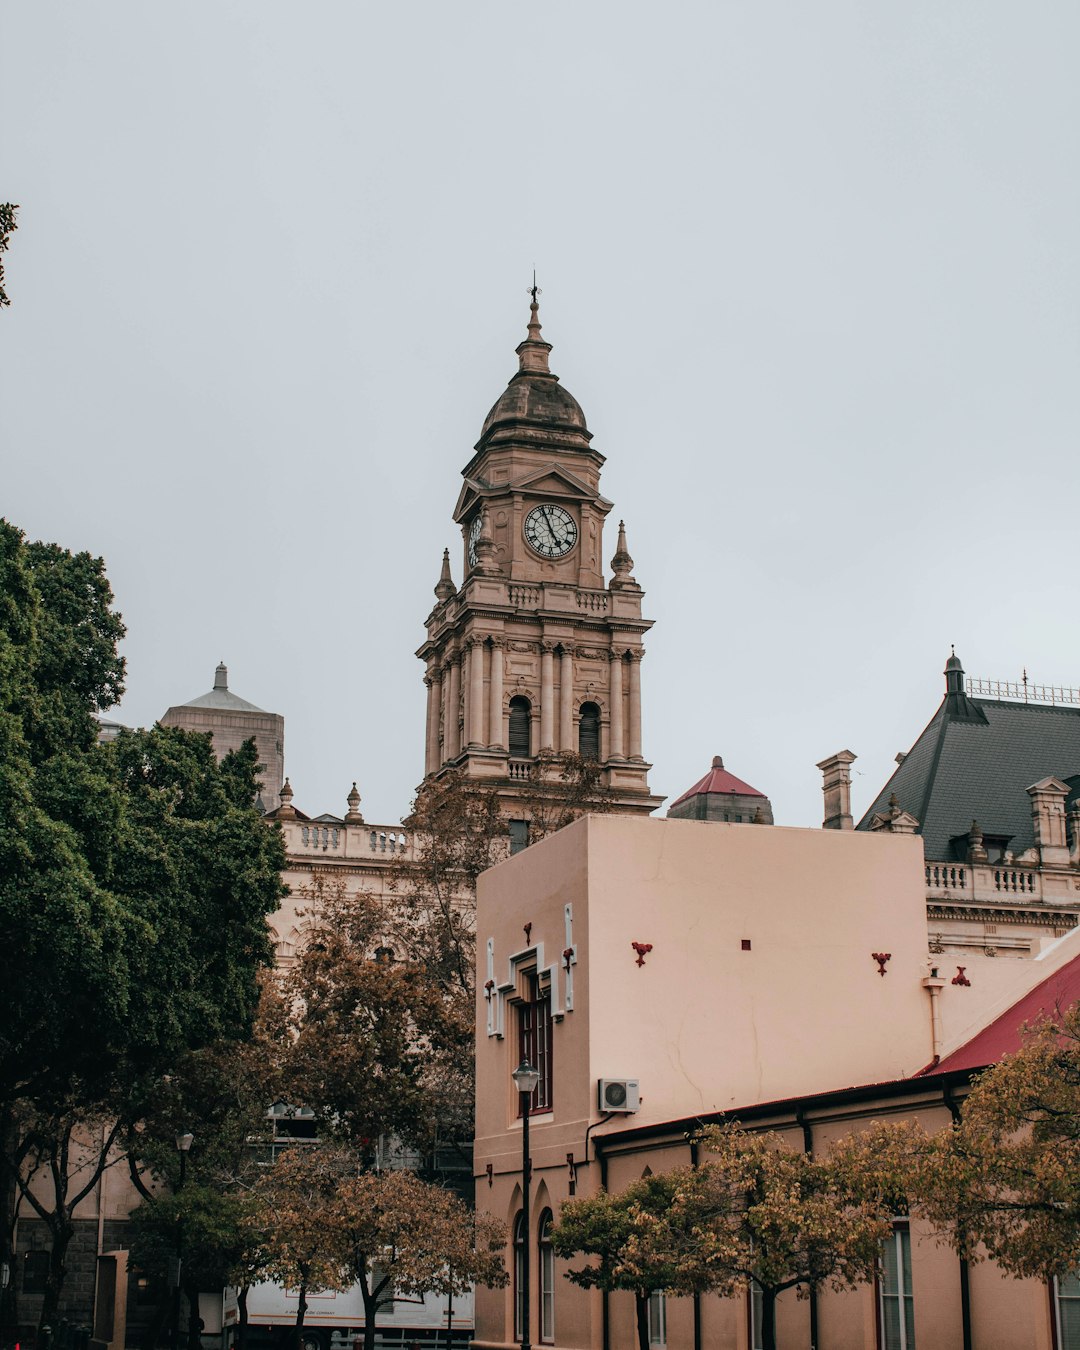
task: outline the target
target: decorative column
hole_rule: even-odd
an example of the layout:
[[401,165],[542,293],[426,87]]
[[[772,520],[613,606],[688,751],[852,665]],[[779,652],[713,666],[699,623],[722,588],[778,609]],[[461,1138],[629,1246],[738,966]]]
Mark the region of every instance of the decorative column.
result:
[[441,735],[441,744],[440,765],[446,763],[449,758],[450,735],[449,694],[449,679],[450,663],[446,659],[440,667],[440,678],[439,682],[441,709],[440,731]]
[[467,639],[462,641],[460,658],[461,664],[460,685],[462,720],[462,726],[460,748],[465,749],[471,743],[470,726],[470,689],[469,674],[471,667],[471,655],[470,644]]
[[439,767],[439,730],[442,690],[442,679],[441,670],[435,666],[429,675],[425,676],[425,684],[428,690],[427,705],[427,743],[425,772],[429,774],[435,772]]
[[571,646],[564,644],[561,651],[560,674],[560,714],[559,747],[560,751],[572,751],[576,748],[573,744],[573,655]]
[[629,757],[634,760],[642,760],[641,743],[640,665],[643,654],[642,650],[630,652],[629,717]]
[[448,657],[449,672],[447,702],[444,737],[444,752],[447,759],[455,759],[460,750],[460,730],[459,723],[461,659],[459,653]]
[[609,653],[610,670],[609,691],[610,713],[609,721],[610,731],[609,758],[620,760],[625,759],[625,750],[623,722],[623,653],[613,651]]
[[503,704],[504,658],[505,639],[501,636],[492,638],[489,691],[489,705],[488,732],[490,749],[506,749],[506,740],[503,724]]
[[541,644],[541,697],[540,720],[540,751],[553,749],[554,711],[553,662],[554,643],[544,640]]
[[472,747],[481,748],[486,745],[484,722],[484,640],[478,636],[473,636],[468,640],[469,658],[469,731],[468,744]]

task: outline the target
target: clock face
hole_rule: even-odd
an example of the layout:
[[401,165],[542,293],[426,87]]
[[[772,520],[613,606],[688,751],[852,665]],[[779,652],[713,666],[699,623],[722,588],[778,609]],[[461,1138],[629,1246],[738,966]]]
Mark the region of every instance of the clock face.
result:
[[546,558],[559,558],[567,554],[576,544],[578,533],[577,526],[572,516],[562,507],[554,504],[545,504],[533,508],[525,518],[524,533],[527,542],[534,551]]
[[468,538],[468,560],[471,567],[476,565],[477,558],[476,557],[475,547],[482,530],[482,513],[478,513],[470,526]]

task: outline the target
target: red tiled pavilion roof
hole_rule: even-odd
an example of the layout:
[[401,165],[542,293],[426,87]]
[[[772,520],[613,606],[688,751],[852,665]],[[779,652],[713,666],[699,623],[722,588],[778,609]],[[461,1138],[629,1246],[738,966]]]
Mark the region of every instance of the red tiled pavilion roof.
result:
[[1076,956],[1043,981],[981,1030],[970,1040],[937,1064],[922,1070],[923,1074],[947,1072],[953,1070],[983,1068],[1018,1050],[1022,1043],[1020,1027],[1038,1021],[1041,1016],[1055,1014],[1058,1009],[1063,1011],[1080,999],[1080,956]]
[[672,805],[677,805],[695,796],[712,794],[748,796],[765,799],[765,794],[744,782],[724,769],[721,757],[715,756],[709,772],[698,782],[680,796]]

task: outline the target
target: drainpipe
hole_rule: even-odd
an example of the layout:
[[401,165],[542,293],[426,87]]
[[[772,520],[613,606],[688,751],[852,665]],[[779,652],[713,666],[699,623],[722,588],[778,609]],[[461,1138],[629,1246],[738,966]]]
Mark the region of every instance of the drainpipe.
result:
[[[810,1286],[808,1300],[809,1306],[810,1340],[810,1350],[816,1350],[818,1343],[818,1304],[816,1287]],[[814,1153],[812,1127],[806,1118],[801,1107],[796,1113],[796,1120],[802,1131],[804,1152],[807,1156],[812,1158]]]
[[932,1045],[932,1065],[936,1065],[941,1061],[942,1035],[939,1001],[940,990],[944,987],[945,981],[938,973],[938,967],[931,967],[930,975],[922,980],[922,986],[928,991],[930,998]]
[[[693,1317],[693,1350],[702,1350],[701,1299],[700,1293],[696,1291],[692,1295]],[[699,1163],[700,1148],[696,1141],[692,1138],[689,1145],[691,1167],[696,1169]]]
[[[611,1350],[610,1341],[609,1293],[605,1288],[602,1292],[602,1350]],[[600,1146],[602,1136],[594,1140],[594,1151],[600,1166],[600,1183],[605,1192],[607,1188],[608,1174],[607,1157]],[[586,1135],[586,1161],[588,1156],[588,1135]]]
[[[972,1350],[973,1345],[972,1336],[969,1273],[969,1265],[965,1258],[960,1257],[959,1265],[962,1329],[962,1342],[963,1350]],[[944,1103],[951,1115],[954,1125],[959,1124],[961,1113],[950,1086],[946,1085],[942,1089]]]

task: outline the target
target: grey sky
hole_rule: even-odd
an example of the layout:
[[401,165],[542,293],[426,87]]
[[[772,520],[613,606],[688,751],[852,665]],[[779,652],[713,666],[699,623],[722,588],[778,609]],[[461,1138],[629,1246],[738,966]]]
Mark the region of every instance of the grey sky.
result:
[[450,513],[483,417],[513,372],[535,264],[554,369],[584,407],[655,623],[644,668],[644,739],[655,789],[675,798],[722,752],[729,769],[771,795],[780,824],[821,821],[817,760],[846,745],[856,752],[855,807],[862,809],[936,707],[950,641],[974,674],[1080,684],[1072,560],[1077,504],[1080,186],[1080,10],[1073,0],[617,4],[122,3],[62,4],[4,0],[0,196],[23,206],[6,267],[13,306],[0,315],[0,510],[32,535],[103,554],[128,627],[129,692],[117,717],[140,725],[209,688],[221,657],[236,693],[287,717],[287,765],[302,809],[340,811],[356,777],[368,820],[397,820],[423,770],[424,690],[416,657],[444,545],[461,555]]

